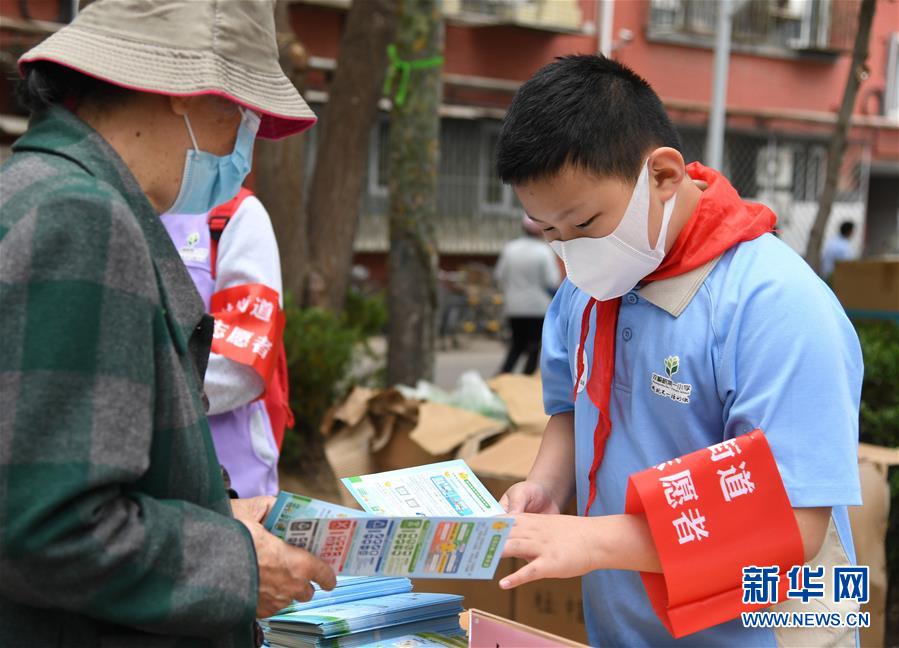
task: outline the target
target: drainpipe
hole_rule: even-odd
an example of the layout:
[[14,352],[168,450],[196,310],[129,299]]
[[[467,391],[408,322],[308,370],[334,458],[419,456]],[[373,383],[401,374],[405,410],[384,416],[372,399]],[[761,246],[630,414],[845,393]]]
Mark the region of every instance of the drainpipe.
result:
[[722,169],[725,124],[726,120],[726,101],[731,35],[732,16],[735,8],[733,0],[719,0],[717,16],[716,33],[714,53],[713,81],[709,114],[705,159],[705,164],[714,169]]
[[608,58],[612,57],[613,45],[614,0],[596,0],[597,23],[599,32],[599,53]]

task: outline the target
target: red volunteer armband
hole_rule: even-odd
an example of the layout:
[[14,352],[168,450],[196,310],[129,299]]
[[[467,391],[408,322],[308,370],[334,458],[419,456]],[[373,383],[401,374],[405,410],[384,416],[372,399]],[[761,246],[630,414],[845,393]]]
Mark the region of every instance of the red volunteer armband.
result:
[[252,367],[263,379],[268,386],[279,352],[285,320],[279,305],[277,292],[262,284],[246,284],[226,289],[211,295],[210,309],[215,321],[211,351],[235,361]]
[[792,566],[804,564],[804,550],[798,526],[773,455],[762,431],[756,430],[748,434],[681,457],[631,476],[628,483],[625,513],[645,515],[663,570],[661,574],[641,573],[646,592],[657,615],[674,637],[679,638],[738,617],[742,613],[767,606],[743,604],[742,569],[749,566],[778,566],[781,575],[779,599],[783,601],[788,584],[785,574]]

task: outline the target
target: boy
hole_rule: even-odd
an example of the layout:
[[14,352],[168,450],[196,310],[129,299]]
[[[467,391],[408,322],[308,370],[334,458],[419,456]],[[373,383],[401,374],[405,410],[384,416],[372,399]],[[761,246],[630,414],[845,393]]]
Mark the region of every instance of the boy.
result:
[[[546,238],[565,263],[568,275],[546,315],[541,365],[545,407],[551,418],[531,474],[505,494],[501,504],[517,518],[505,555],[527,559],[529,564],[499,583],[505,589],[536,579],[582,576],[587,631],[592,645],[661,645],[687,633],[687,644],[770,645],[814,639],[768,628],[744,628],[738,616],[739,568],[718,600],[708,592],[696,598],[697,610],[685,625],[674,620],[674,591],[695,590],[721,575],[707,565],[760,555],[738,537],[745,530],[783,563],[852,564],[854,557],[846,506],[860,504],[856,451],[862,360],[856,335],[834,296],[797,254],[771,234],[777,217],[764,206],[742,201],[723,176],[698,164],[684,165],[677,134],[657,96],[645,81],[619,63],[597,56],[564,57],[543,68],[519,90],[505,119],[497,151],[498,175],[512,186],[529,216],[542,225]],[[722,520],[711,534],[700,511],[721,504],[677,477],[689,477],[690,454],[721,442],[733,461],[717,463],[714,483],[735,477],[744,480],[728,504],[740,505],[765,491],[763,506],[772,515]],[[655,528],[632,507],[629,478],[657,466],[669,505],[682,518]],[[706,552],[708,559],[673,565],[659,544],[666,526],[678,547]],[[775,479],[763,479],[760,462],[753,477],[746,462],[750,441],[770,456]],[[558,515],[575,492],[579,517]],[[697,583],[676,582],[672,574],[686,570]],[[739,528],[721,545],[723,526]],[[727,597],[730,612],[714,609]],[[709,624],[696,619],[711,610]]]

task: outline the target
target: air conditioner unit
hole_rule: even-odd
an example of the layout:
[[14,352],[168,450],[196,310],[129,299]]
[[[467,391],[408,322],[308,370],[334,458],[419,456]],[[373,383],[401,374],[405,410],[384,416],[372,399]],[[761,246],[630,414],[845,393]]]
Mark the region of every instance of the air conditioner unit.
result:
[[783,18],[802,19],[807,13],[810,0],[776,0],[772,12],[778,16]]
[[768,147],[759,150],[756,160],[756,183],[760,190],[785,190],[793,187],[793,173],[794,153],[793,149],[785,147]]
[[831,41],[831,32],[832,10],[831,3],[826,0],[820,0],[813,2],[809,0],[800,0],[793,10],[795,18],[798,22],[798,36],[790,40],[790,46],[798,50],[832,53],[838,49]]

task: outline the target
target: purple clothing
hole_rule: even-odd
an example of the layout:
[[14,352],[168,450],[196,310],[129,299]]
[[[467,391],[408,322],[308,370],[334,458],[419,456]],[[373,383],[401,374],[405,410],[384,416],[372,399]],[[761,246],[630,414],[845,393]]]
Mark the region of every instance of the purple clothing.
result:
[[[219,461],[228,471],[233,487],[242,498],[262,495],[276,495],[278,491],[277,461],[278,453],[267,412],[262,400],[257,399],[225,412],[208,416],[215,448]],[[212,277],[210,262],[210,235],[206,215],[165,214],[161,216],[162,222],[180,254],[203,300],[208,313],[211,298],[214,293],[229,286],[217,285],[217,280]],[[217,257],[222,258],[222,244],[226,239],[222,236]],[[220,264],[216,273],[221,280],[224,270]],[[238,210],[238,215],[244,208],[251,199],[247,198]],[[236,213],[228,227],[235,225]],[[253,203],[261,208],[259,201],[252,198]],[[269,283],[260,278],[259,283]]]

